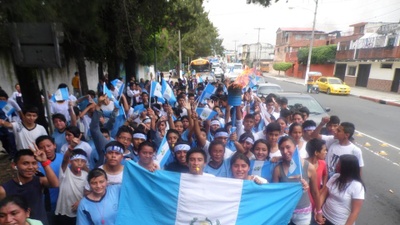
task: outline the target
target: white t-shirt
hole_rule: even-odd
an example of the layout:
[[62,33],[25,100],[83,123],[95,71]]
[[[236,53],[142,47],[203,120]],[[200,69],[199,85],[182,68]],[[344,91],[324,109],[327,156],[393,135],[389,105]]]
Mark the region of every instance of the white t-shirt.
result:
[[339,157],[342,155],[348,154],[355,155],[358,159],[360,168],[364,166],[364,164],[361,149],[356,146],[352,143],[350,141],[350,145],[344,146],[340,145],[338,141],[335,141],[329,148],[326,158],[326,160],[328,168],[328,173],[332,173],[335,172],[336,165],[339,161]]
[[76,212],[71,211],[71,206],[76,202],[82,199],[85,185],[87,185],[87,177],[88,173],[82,169],[81,176],[77,176],[73,174],[69,167],[67,167],[64,174],[63,169],[60,169],[59,180],[60,185],[59,190],[59,195],[55,212],[56,215],[65,215],[69,217],[76,217]]
[[67,101],[59,102],[50,102],[51,108],[50,107],[51,114],[59,113],[64,115],[67,121],[70,121],[71,119],[68,109],[69,107],[69,100],[65,100]]
[[281,152],[282,151],[278,150],[275,152],[270,152],[269,155],[270,159],[274,158],[275,157],[282,157]]
[[335,182],[340,175],[337,173],[332,176],[329,180],[326,185],[329,191],[329,194],[325,203],[322,208],[323,214],[328,220],[334,224],[345,224],[351,212],[351,203],[352,199],[360,199],[365,200],[365,191],[363,186],[360,182],[356,181],[352,181],[347,184],[347,188],[343,191],[339,192],[338,188]]
[[305,140],[301,148],[298,148],[298,145],[297,147],[301,158],[305,159],[309,157],[307,152],[306,147],[307,142]]
[[333,135],[321,135],[321,139],[325,141],[326,142],[326,146],[328,150],[329,148],[333,143],[337,141],[334,137]]
[[48,135],[47,132],[44,127],[38,124],[32,129],[28,130],[22,123],[23,122],[12,122],[12,129],[14,134],[16,138],[16,142],[17,148],[18,150],[23,149],[30,149],[30,146],[33,147],[33,144],[38,137],[44,135]]

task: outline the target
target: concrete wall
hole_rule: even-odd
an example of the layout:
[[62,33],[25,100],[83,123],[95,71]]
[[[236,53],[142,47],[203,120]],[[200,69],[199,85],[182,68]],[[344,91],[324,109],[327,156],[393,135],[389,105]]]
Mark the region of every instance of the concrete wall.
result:
[[[71,81],[75,73],[78,69],[75,60],[70,60],[67,65],[62,68],[58,69],[46,69],[44,79],[46,88],[49,93],[54,93],[57,87],[60,83],[64,83],[68,85],[72,92],[72,88]],[[19,82],[16,77],[12,58],[11,54],[1,51],[0,52],[0,86],[8,93],[9,97],[15,90],[14,85]],[[86,61],[86,69],[88,85],[88,88],[95,91],[97,90],[98,78],[98,64],[90,61]],[[150,80],[150,73],[154,74],[154,66],[143,66],[139,65],[137,73],[139,78],[143,78],[146,80]],[[39,87],[41,88],[40,76],[40,72],[38,71],[38,75]]]

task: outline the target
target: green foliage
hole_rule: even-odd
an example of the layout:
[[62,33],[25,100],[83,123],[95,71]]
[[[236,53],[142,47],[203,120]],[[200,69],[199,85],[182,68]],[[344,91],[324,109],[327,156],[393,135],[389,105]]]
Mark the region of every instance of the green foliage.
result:
[[286,71],[291,68],[292,68],[293,64],[288,62],[281,62],[277,63],[274,63],[273,65],[273,69],[279,71],[279,72],[282,71]]
[[[271,2],[271,0],[247,0],[245,1],[249,4],[258,4],[263,6],[266,7],[270,6]],[[277,2],[280,0],[275,0],[275,2]]]
[[[311,64],[321,64],[334,63],[336,55],[336,45],[325,45],[327,46],[322,46],[316,47],[312,49],[311,62]],[[307,64],[309,48],[303,48],[298,51],[297,55],[299,64]]]

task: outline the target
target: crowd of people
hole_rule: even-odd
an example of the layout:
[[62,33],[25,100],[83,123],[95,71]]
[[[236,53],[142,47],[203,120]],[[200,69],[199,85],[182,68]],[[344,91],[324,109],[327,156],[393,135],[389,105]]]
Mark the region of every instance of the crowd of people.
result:
[[[115,224],[120,190],[123,179],[124,164],[131,161],[151,172],[161,170],[205,176],[249,180],[260,185],[277,182],[302,182],[303,194],[291,218],[287,218],[287,223],[299,225],[312,224],[354,225],[364,200],[365,190],[360,171],[364,165],[361,150],[352,143],[355,126],[348,122],[341,122],[337,116],[326,117],[319,121],[308,120],[309,110],[305,107],[288,108],[287,100],[273,94],[260,98],[253,94],[251,88],[243,87],[241,106],[231,106],[228,102],[230,81],[200,82],[194,77],[190,79],[166,82],[171,86],[177,102],[161,101],[151,95],[151,81],[131,79],[126,86],[126,90],[120,91],[105,77],[101,79],[96,92],[92,90],[78,98],[71,94],[68,99],[50,100],[50,116],[55,130],[49,135],[44,127],[36,123],[38,108],[22,102],[17,93],[11,97],[4,91],[0,89],[0,101],[7,102],[16,110],[10,115],[0,110],[0,134],[2,143],[10,158],[15,177],[0,186],[0,224],[42,224],[47,225],[58,224],[96,225]],[[168,145],[169,157],[162,163],[155,158],[163,144],[164,139]],[[197,111],[199,107],[214,110],[216,115],[208,119],[201,119]],[[216,89],[208,98],[198,101],[207,84],[213,85]],[[293,159],[299,155],[301,164],[301,174],[292,174]],[[75,79],[73,93],[78,94],[79,90]],[[111,99],[103,89],[109,89],[112,94]],[[67,88],[67,84],[60,84],[58,88]]]

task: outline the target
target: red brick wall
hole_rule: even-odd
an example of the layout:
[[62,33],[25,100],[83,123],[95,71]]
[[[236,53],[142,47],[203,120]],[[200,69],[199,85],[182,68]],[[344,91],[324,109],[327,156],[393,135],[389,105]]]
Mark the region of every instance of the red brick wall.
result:
[[[313,64],[311,65],[310,66],[310,71],[316,71],[320,72],[325,76],[333,76],[334,66],[334,64]],[[301,78],[303,78],[305,77],[306,69],[306,65],[300,65],[296,63],[293,69],[288,69],[290,70],[286,71],[286,75],[289,76]]]
[[392,81],[388,80],[375,79],[369,78],[367,87],[368,89],[381,91],[390,92],[392,83]]
[[344,81],[348,86],[353,87],[355,86],[356,81],[356,77],[354,76],[345,76],[345,80]]

